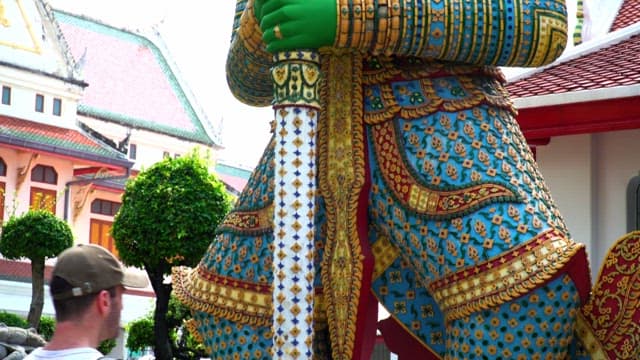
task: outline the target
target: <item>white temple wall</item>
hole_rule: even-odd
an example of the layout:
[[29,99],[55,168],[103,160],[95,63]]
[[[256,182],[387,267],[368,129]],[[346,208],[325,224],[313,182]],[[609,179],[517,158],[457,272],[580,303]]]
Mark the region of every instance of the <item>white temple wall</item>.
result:
[[640,130],[630,130],[581,135],[553,137],[549,145],[537,147],[537,160],[542,173],[574,239],[587,244],[593,278],[597,275],[603,259],[612,243],[627,232],[627,203],[626,194],[629,181],[640,173]]

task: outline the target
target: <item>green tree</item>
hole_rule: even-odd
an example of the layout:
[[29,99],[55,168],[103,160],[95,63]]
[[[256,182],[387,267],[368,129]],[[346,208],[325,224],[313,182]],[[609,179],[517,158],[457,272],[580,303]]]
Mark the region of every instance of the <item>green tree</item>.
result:
[[[190,309],[183,304],[172,295],[169,302],[169,309],[167,313],[167,321],[169,329],[169,335],[174,359],[189,360],[199,359],[207,356],[204,346],[195,339],[185,326],[185,322],[191,320]],[[134,321],[128,325],[127,348],[134,351],[141,351],[154,346],[154,336],[153,327],[154,325],[153,314],[150,314],[145,317]]]
[[27,319],[31,327],[38,328],[44,302],[44,271],[46,258],[52,258],[73,244],[73,235],[68,223],[45,210],[31,210],[20,216],[12,216],[3,227],[0,237],[0,253],[8,259],[28,258],[31,262],[32,280],[32,294],[31,303]]
[[54,318],[50,316],[42,316],[40,320],[40,323],[38,328],[37,331],[46,341],[49,341],[53,335],[53,334],[55,330],[56,323],[55,318]]
[[121,207],[114,220],[112,232],[121,260],[127,265],[140,267],[146,270],[156,295],[156,306],[154,314],[155,352],[157,360],[172,359],[168,325],[166,317],[172,286],[164,281],[166,276],[170,274],[171,267],[180,265],[195,266],[205,252],[218,225],[230,209],[230,201],[223,184],[208,170],[207,161],[196,151],[176,159],[166,158],[140,173],[126,184]]
[[149,314],[148,316],[134,321],[128,324],[126,346],[131,351],[142,351],[149,347],[153,347],[155,344],[153,314]]

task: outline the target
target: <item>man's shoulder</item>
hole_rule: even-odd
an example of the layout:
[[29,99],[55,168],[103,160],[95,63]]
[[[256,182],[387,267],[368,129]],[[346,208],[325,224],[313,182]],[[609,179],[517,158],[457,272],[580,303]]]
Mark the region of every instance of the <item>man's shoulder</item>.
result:
[[26,357],[25,360],[37,360],[58,359],[63,358],[66,360],[95,360],[104,358],[102,354],[95,349],[91,348],[79,348],[59,350],[47,350],[43,348],[37,348]]

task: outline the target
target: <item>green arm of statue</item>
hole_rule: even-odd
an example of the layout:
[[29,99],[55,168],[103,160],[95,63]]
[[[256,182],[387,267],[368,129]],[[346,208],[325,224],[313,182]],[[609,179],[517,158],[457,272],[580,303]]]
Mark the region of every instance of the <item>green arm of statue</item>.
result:
[[[565,48],[567,37],[565,0],[532,1],[528,0],[476,0],[472,1],[452,0],[256,0],[256,16],[250,0],[242,16],[244,20],[235,33],[246,36],[235,36],[228,64],[229,76],[234,80],[240,80],[237,70],[246,77],[250,71],[259,70],[260,74],[254,72],[250,78],[251,95],[265,96],[261,105],[269,105],[271,88],[268,70],[271,59],[268,53],[298,49],[314,49],[326,46],[341,48],[354,48],[372,54],[412,56],[442,61],[479,65],[534,67],[548,64],[557,58]],[[249,24],[253,29],[243,31]]]

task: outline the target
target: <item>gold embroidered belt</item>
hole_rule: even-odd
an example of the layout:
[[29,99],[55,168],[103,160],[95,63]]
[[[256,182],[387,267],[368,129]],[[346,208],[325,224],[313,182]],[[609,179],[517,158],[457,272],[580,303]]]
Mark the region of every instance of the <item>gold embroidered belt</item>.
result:
[[266,284],[262,285],[238,280],[209,273],[200,266],[194,269],[183,267],[174,267],[172,273],[173,288],[176,295],[184,303],[193,309],[225,318],[230,320],[252,325],[270,326],[272,322],[272,294],[270,285]]
[[[172,280],[174,294],[184,303],[194,310],[200,311],[237,322],[257,326],[271,326],[273,310],[271,284],[259,284],[226,277],[210,273],[200,265],[196,268],[176,267],[172,268]],[[326,303],[321,289],[316,289],[314,296],[314,321],[321,323],[326,323]]]
[[250,211],[242,211],[234,210],[228,214],[218,228],[218,232],[222,232],[224,230],[241,232],[248,235],[251,234],[259,234],[268,233],[273,230],[273,204],[261,209]]
[[445,315],[446,320],[455,320],[469,315],[474,312],[497,306],[520,296],[544,284],[566,265],[570,260],[584,245],[576,243],[568,239],[561,233],[555,230],[549,230],[529,241],[500,256],[472,267],[454,273],[429,284],[429,290]]

